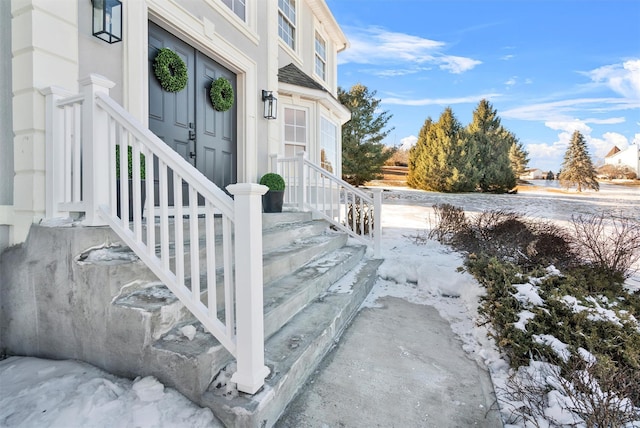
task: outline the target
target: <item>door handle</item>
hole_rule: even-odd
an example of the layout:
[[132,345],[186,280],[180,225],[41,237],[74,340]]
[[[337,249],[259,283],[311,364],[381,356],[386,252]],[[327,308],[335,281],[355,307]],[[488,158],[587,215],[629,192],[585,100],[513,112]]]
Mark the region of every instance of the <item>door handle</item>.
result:
[[188,139],[192,141],[194,141],[196,138],[196,134],[193,123],[189,123]]
[[194,158],[196,157],[196,153],[192,151],[190,151],[189,156],[189,157],[193,159]]

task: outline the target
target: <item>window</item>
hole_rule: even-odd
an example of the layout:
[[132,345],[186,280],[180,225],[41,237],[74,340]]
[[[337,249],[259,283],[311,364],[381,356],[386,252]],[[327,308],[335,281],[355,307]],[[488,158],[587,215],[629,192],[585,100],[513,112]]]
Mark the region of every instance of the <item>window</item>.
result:
[[326,44],[323,38],[316,32],[315,37],[315,72],[322,80],[326,80]]
[[246,21],[246,0],[222,0],[224,4],[230,8],[236,15],[244,21]]
[[279,36],[290,48],[295,50],[295,33],[296,19],[295,0],[278,0],[279,12],[278,20],[279,28]]
[[307,124],[306,120],[307,114],[306,110],[291,108],[284,108],[285,146],[285,155],[288,157],[295,156],[298,152],[306,150],[307,138]]
[[320,149],[321,147],[321,167],[330,172],[331,173],[337,173],[336,167],[337,165],[337,126],[322,116],[321,121]]

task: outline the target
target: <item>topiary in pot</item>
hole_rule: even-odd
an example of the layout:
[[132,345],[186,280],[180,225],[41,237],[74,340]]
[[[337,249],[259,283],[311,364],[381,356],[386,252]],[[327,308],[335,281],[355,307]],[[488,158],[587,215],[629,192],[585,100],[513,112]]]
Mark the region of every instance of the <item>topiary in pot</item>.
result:
[[260,184],[268,187],[269,191],[262,197],[263,209],[264,213],[277,213],[282,212],[285,184],[284,179],[279,174],[273,173],[266,173],[260,180]]

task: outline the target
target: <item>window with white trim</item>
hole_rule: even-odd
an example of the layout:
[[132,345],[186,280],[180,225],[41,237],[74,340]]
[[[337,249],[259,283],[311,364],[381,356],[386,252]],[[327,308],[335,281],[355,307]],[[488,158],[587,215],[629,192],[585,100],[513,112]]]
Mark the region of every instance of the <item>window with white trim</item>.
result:
[[246,21],[246,0],[222,0],[224,4],[230,8],[238,17],[244,21]]
[[278,0],[279,13],[278,20],[278,30],[280,38],[292,49],[295,50],[296,15],[295,0]]
[[289,157],[294,156],[301,151],[306,151],[307,141],[307,110],[302,109],[284,107],[284,130],[285,152],[285,156]]
[[320,141],[321,157],[320,161],[321,167],[330,172],[331,173],[337,173],[336,167],[337,165],[337,125],[324,117],[321,117],[321,130]]
[[315,72],[322,80],[326,80],[326,42],[316,31],[315,36]]

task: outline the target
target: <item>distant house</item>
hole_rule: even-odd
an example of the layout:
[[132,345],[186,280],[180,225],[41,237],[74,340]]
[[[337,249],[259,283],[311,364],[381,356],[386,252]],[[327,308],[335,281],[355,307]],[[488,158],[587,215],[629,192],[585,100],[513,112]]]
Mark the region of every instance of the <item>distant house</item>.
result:
[[542,179],[546,178],[547,173],[539,169],[535,168],[534,169],[530,169],[525,172],[526,173],[518,177],[522,180],[529,180]]
[[635,175],[640,175],[640,146],[637,144],[632,144],[623,151],[616,146],[613,147],[605,157],[605,165],[623,166],[627,166],[637,174]]

